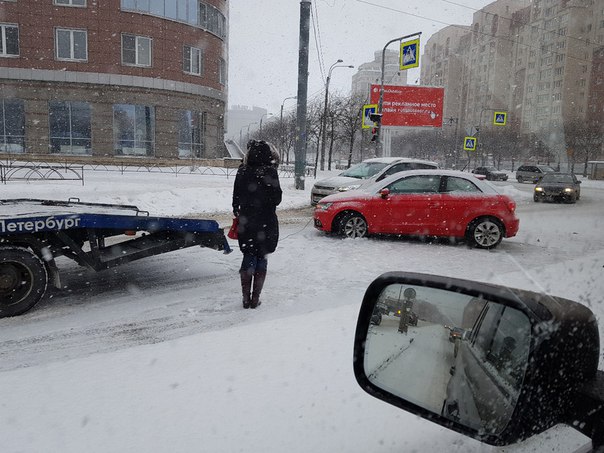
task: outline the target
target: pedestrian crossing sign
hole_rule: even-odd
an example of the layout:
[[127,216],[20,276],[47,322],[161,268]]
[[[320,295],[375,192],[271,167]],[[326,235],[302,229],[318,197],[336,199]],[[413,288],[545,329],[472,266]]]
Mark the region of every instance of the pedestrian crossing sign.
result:
[[464,150],[471,151],[475,151],[476,149],[476,138],[474,137],[466,136],[464,139]]
[[502,126],[506,125],[507,119],[507,112],[496,111],[494,112],[493,123],[495,125]]
[[376,114],[378,109],[378,104],[367,104],[363,106],[362,129],[366,129],[375,127],[375,122],[370,119],[370,114]]
[[404,42],[401,42],[400,46],[399,67],[400,70],[404,70],[417,67],[419,66],[420,50],[420,40],[421,39],[417,38],[412,40]]

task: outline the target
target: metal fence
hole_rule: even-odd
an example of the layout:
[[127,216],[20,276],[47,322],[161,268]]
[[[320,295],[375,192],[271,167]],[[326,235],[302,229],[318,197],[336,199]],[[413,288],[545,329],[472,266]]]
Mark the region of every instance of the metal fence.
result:
[[73,165],[65,166],[27,163],[29,164],[12,164],[8,165],[0,164],[0,182],[5,184],[9,181],[23,181],[42,180],[46,181],[61,180],[80,180],[84,186],[84,167],[80,165]]
[[[24,180],[28,181],[37,180],[81,180],[84,185],[84,171],[118,172],[123,175],[131,173],[152,173],[171,174],[177,177],[181,175],[206,175],[232,177],[236,173],[241,160],[227,158],[214,161],[209,165],[203,165],[201,161],[193,159],[189,160],[156,163],[147,161],[140,162],[135,159],[126,161],[110,162],[97,161],[88,163],[56,162],[49,162],[38,159],[29,161],[26,156],[20,155],[13,158],[7,158],[4,164],[0,164],[0,182],[5,184],[9,181]],[[279,177],[284,178],[295,178],[294,165],[281,165],[278,169]],[[305,175],[312,175],[312,167],[307,167]]]

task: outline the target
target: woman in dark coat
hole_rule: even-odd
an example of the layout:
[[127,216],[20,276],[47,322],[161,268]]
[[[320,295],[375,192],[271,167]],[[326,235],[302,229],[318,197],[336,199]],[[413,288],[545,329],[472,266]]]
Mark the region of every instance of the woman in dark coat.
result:
[[238,233],[238,241],[243,257],[240,273],[244,308],[256,308],[260,303],[259,297],[266,277],[267,269],[267,255],[275,251],[278,242],[279,234],[278,221],[276,213],[276,206],[280,204],[282,197],[282,192],[275,163],[272,159],[270,146],[264,141],[251,140],[247,145],[248,151],[245,162],[238,169],[234,184],[233,199],[233,214],[239,218]]

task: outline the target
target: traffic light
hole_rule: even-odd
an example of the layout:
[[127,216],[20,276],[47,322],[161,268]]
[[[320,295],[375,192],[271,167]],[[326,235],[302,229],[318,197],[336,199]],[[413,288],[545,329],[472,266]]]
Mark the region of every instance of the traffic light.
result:
[[370,113],[369,117],[371,118],[369,119],[375,123],[378,123],[378,126],[381,122],[382,114],[380,113]]
[[376,126],[371,129],[372,136],[371,141],[372,142],[377,141],[379,132],[379,128],[380,127]]
[[370,113],[369,118],[370,116],[370,120],[374,122],[374,126],[371,130],[372,134],[371,142],[377,141],[378,139],[379,133],[379,129],[381,125],[382,114],[380,113]]

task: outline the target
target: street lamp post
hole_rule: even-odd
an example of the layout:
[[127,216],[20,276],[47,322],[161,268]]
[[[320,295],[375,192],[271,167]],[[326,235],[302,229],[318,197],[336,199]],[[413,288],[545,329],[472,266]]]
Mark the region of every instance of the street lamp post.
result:
[[250,138],[250,126],[254,124],[258,124],[258,122],[252,122],[247,125],[247,142],[249,142]]
[[263,118],[266,117],[272,116],[272,113],[266,113],[261,116],[259,126],[259,134],[261,139],[262,131],[262,126]]
[[405,39],[421,35],[421,32],[417,32],[412,34],[393,39],[386,43],[382,51],[381,72],[381,77],[378,107],[378,111],[379,119],[376,123],[377,123],[377,131],[376,135],[377,147],[377,156],[380,157],[382,156],[381,124],[382,120],[383,108],[384,86],[385,66],[385,54],[388,46],[392,43],[397,41],[401,42],[404,38]]
[[455,124],[455,128],[453,138],[453,166],[456,170],[457,169],[458,161],[458,148],[457,150],[458,142],[458,130],[459,118],[455,117],[450,117],[448,121],[450,127],[454,124]]
[[[484,154],[484,150],[482,142],[482,137],[481,140],[477,140],[477,152],[475,158],[475,165],[477,160],[479,154],[480,154],[481,160],[482,165],[485,165],[486,156]],[[484,111],[491,111],[495,112],[497,109],[481,107],[478,126],[475,127],[476,131],[478,136],[483,128],[482,127],[482,119]]]
[[[325,152],[325,148],[327,136],[326,123],[328,107],[328,101],[329,85],[331,77],[332,70],[339,67],[354,68],[354,66],[350,65],[338,65],[344,61],[342,59],[338,59],[329,69],[327,78],[326,79],[325,93],[324,110],[322,121],[322,134],[323,138],[321,144],[320,160],[320,164],[321,170],[324,170]],[[315,164],[314,176],[316,177],[317,166]]]
[[[284,99],[281,105],[280,110],[280,159],[282,163],[283,161],[283,157],[285,142],[284,137],[283,116],[284,104],[286,100],[291,99],[297,99],[297,96],[289,96]],[[289,151],[288,149],[287,156],[287,160],[286,164],[289,164]]]

